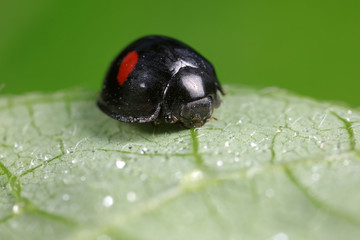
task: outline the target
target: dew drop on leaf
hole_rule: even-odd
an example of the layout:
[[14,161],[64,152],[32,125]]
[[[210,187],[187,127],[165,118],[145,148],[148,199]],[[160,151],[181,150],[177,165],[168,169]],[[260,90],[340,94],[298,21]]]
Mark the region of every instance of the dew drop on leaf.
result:
[[74,150],[68,149],[66,150],[66,154],[70,154],[74,152],[72,151]]
[[143,154],[147,153],[148,149],[145,147],[141,149],[140,153]]
[[204,173],[202,171],[198,170],[195,170],[183,176],[183,178],[181,180],[182,184],[186,186],[188,185],[192,186],[191,185],[197,182],[199,182],[203,180],[204,178]]
[[224,161],[218,160],[216,163],[217,166],[219,167],[223,166],[224,163],[222,162]]
[[70,198],[71,197],[67,194],[64,194],[62,197],[62,198],[64,201],[68,201]]
[[108,195],[109,196],[106,196],[103,200],[103,205],[106,207],[111,207],[113,205],[114,201],[112,197]]
[[126,197],[129,202],[133,202],[136,201],[137,197],[136,193],[134,192],[128,192],[126,195]]
[[15,204],[14,206],[13,204],[12,211],[15,215],[16,214],[20,213],[20,209],[19,205]]
[[126,166],[126,162],[122,160],[117,160],[116,163],[116,167],[120,169],[122,169]]

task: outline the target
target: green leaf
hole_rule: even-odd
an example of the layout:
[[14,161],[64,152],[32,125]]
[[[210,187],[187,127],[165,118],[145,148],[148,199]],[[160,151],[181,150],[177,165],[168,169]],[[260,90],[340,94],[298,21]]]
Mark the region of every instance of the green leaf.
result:
[[20,96],[1,96],[0,101],[0,225],[1,239],[211,239],[272,239],[276,240],[299,239],[358,239],[360,232],[360,155],[359,147],[360,111],[337,103],[321,102],[295,95],[279,89],[257,90],[228,86],[222,105],[213,115],[219,120],[212,120],[201,128],[188,130],[172,126],[155,126],[148,124],[126,124],[111,119],[98,110],[95,105],[96,93],[80,90],[64,91],[52,94],[33,93]]

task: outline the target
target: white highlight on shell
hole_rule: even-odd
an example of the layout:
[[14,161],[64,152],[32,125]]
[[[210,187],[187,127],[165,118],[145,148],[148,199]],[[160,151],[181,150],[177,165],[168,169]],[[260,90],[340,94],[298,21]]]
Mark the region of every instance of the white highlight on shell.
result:
[[172,64],[170,68],[170,72],[171,71],[173,76],[177,74],[181,68],[186,67],[198,68],[197,66],[193,64],[182,59],[179,59],[179,60]]
[[199,76],[194,74],[190,74],[183,77],[182,78],[182,83],[184,87],[185,87],[192,98],[201,97],[205,95],[204,88],[203,89],[202,78]]

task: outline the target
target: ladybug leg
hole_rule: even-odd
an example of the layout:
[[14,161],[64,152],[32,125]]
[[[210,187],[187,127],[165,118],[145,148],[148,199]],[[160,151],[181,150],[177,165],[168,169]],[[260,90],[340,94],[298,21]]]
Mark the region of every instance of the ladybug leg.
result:
[[171,114],[166,114],[165,117],[165,122],[168,123],[175,123],[179,121],[179,119],[175,116]]

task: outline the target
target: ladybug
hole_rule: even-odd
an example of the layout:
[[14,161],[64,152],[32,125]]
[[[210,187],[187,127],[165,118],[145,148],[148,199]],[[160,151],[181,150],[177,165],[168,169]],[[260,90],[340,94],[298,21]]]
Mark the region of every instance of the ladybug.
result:
[[125,48],[112,62],[106,75],[101,92],[98,98],[97,105],[103,112],[113,118],[124,122],[139,123],[152,122],[181,123],[185,128],[199,127],[203,125],[210,119],[214,109],[220,105],[219,91],[224,95],[224,91],[217,78],[214,68],[210,62],[189,46],[175,39],[163,36],[146,36],[135,41]]

